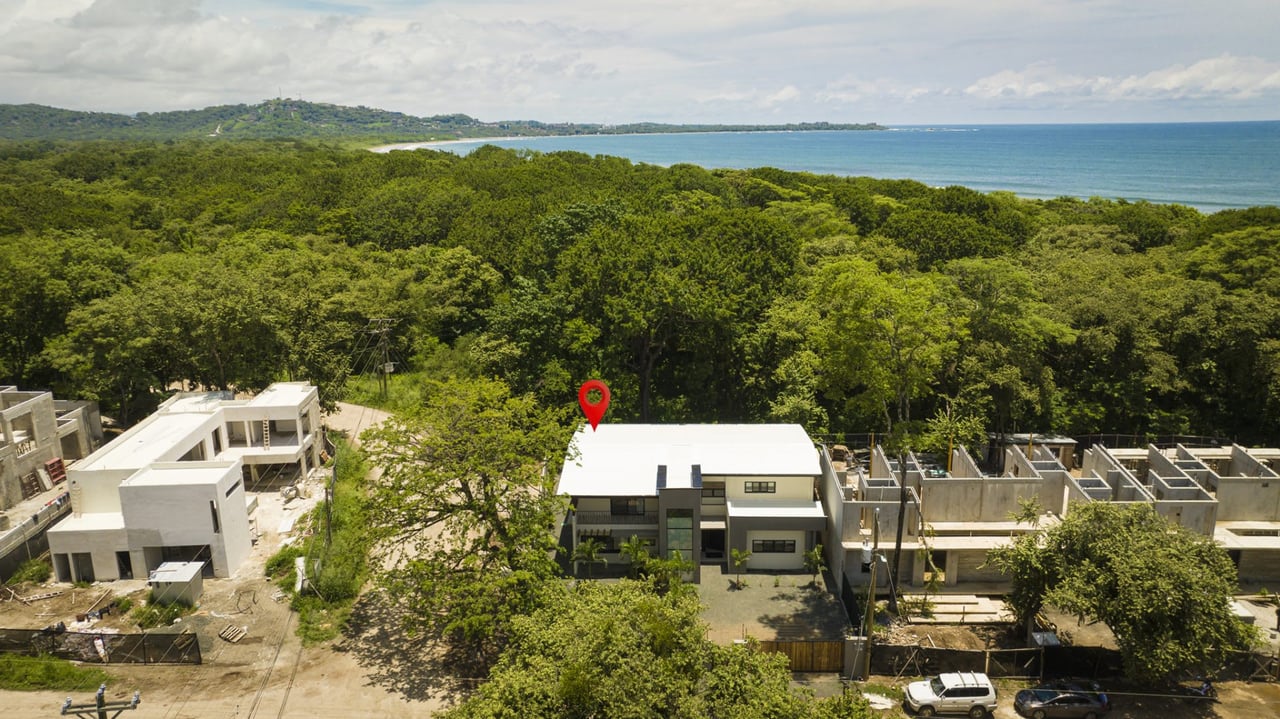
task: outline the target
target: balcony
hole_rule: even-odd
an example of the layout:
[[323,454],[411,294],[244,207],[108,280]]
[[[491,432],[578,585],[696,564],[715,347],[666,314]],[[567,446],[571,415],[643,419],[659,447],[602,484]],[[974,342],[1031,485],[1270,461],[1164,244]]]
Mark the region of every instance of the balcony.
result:
[[590,525],[609,526],[625,525],[629,526],[644,525],[658,525],[658,512],[649,512],[642,514],[613,514],[609,512],[576,512],[576,522],[579,527]]

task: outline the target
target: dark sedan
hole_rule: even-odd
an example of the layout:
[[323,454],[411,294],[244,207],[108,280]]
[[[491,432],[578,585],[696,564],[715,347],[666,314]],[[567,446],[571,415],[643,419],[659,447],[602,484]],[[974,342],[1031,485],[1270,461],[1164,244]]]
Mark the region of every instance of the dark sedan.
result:
[[1109,707],[1104,695],[1091,692],[1081,692],[1049,688],[1038,688],[1019,691],[1015,697],[1015,709],[1020,715],[1034,719],[1097,719],[1108,711]]

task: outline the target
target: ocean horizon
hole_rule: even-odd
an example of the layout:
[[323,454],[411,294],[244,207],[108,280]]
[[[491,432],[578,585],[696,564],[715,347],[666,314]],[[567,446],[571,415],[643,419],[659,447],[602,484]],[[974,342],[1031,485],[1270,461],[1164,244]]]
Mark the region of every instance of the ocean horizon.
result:
[[962,185],[983,192],[1005,191],[1035,200],[1067,196],[1186,205],[1205,212],[1280,203],[1280,121],[1244,122],[970,125],[888,125],[885,130],[833,131],[738,131],[499,138],[404,144],[375,148],[379,151],[425,147],[464,155],[485,144],[544,152],[570,151],[627,158],[634,162],[665,166],[687,163],[713,169],[744,169],[767,167],[817,174],[915,180],[933,186]]

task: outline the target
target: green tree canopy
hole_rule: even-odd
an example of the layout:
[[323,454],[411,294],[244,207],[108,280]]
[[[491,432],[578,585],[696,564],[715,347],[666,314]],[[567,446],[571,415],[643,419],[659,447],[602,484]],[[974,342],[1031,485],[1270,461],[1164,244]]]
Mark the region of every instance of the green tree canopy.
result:
[[1086,620],[1104,622],[1112,631],[1123,656],[1126,674],[1134,680],[1157,681],[1179,677],[1188,672],[1212,673],[1222,666],[1229,651],[1249,648],[1257,638],[1255,630],[1234,615],[1229,601],[1237,585],[1236,571],[1225,551],[1210,538],[1165,521],[1150,505],[1100,502],[1074,505],[1062,521],[1038,532],[1023,535],[991,552],[990,561],[1012,579],[1012,589],[1005,599],[1023,622],[1048,604]]
[[552,558],[557,546],[550,531],[565,508],[565,500],[554,493],[554,474],[545,468],[561,466],[570,435],[559,413],[541,408],[530,396],[512,396],[504,384],[491,380],[452,380],[428,386],[423,408],[389,420],[365,436],[368,461],[382,473],[373,490],[370,514],[378,518],[375,530],[378,543],[388,554],[375,580],[388,596],[408,607],[419,628],[463,646],[480,662],[493,658],[504,643],[512,618],[531,609],[539,586],[559,572]]
[[678,590],[660,596],[646,583],[626,580],[610,584],[587,582],[570,589],[553,584],[540,609],[513,622],[511,644],[478,692],[445,715],[451,719],[493,719],[504,717],[567,719],[598,717],[625,719],[659,717],[698,719],[716,717],[728,719],[840,717],[858,719],[871,716],[865,700],[815,700],[791,687],[786,657],[758,651],[752,646],[721,646],[706,640],[696,593]]

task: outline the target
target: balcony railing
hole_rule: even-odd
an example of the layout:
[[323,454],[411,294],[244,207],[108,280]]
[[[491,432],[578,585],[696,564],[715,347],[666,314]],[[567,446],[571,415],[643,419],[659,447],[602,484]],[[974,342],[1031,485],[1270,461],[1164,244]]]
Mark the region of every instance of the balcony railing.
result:
[[659,515],[655,512],[640,514],[613,514],[609,512],[576,512],[577,525],[657,525]]

